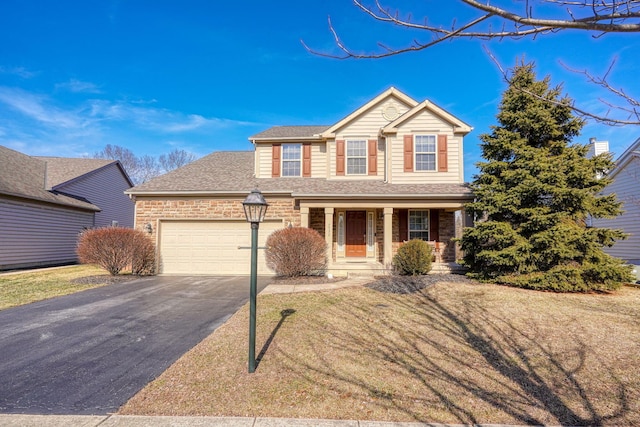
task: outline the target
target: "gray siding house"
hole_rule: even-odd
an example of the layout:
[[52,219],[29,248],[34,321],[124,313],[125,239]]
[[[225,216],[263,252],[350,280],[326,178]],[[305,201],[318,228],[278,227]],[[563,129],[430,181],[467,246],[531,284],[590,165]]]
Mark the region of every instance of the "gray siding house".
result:
[[605,252],[640,267],[640,137],[616,160],[616,166],[608,175],[614,180],[602,193],[607,194],[615,193],[619,200],[623,202],[624,214],[612,219],[597,219],[593,222],[595,226],[620,229],[629,234],[628,239],[617,242],[612,248],[605,248]]
[[123,192],[133,185],[119,162],[111,160],[34,157],[0,146],[0,270],[71,263],[76,262],[77,258],[75,251],[78,235],[83,229],[116,224],[130,228],[133,224],[134,204]]

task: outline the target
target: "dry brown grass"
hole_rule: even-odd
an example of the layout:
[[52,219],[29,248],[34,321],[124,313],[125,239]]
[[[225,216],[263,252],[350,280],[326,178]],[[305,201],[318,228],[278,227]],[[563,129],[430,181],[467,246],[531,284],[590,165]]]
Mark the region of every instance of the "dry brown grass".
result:
[[612,295],[582,295],[543,293],[477,283],[439,283],[420,292],[407,295],[384,294],[367,288],[350,288],[329,292],[259,296],[257,352],[264,354],[254,374],[247,374],[248,310],[245,306],[223,326],[193,349],[120,409],[120,414],[253,416],[469,423],[555,424],[576,425],[640,425],[640,289],[625,288]]

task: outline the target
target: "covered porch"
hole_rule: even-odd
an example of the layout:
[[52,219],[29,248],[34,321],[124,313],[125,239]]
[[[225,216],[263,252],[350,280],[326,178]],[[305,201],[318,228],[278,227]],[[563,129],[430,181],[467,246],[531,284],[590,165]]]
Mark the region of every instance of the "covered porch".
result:
[[323,235],[328,243],[328,272],[338,276],[353,275],[369,275],[386,274],[392,272],[392,260],[399,247],[405,242],[413,238],[419,238],[426,241],[432,246],[434,255],[433,272],[447,272],[461,268],[455,262],[458,257],[456,246],[452,239],[459,235],[465,223],[465,216],[462,202],[441,200],[421,201],[404,201],[400,200],[388,201],[342,201],[336,200],[310,201],[306,200],[299,203],[301,226],[311,228]]

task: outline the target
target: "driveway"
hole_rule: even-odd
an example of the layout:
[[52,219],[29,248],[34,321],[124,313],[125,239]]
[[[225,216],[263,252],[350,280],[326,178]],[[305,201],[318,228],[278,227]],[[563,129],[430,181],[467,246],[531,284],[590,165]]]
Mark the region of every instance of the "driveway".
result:
[[[110,285],[66,296],[0,311],[0,413],[49,414],[105,414],[114,412],[132,396],[160,374],[183,354],[215,330],[249,300],[249,277],[183,277],[161,276],[144,278],[126,283]],[[265,287],[270,278],[258,278],[258,291]]]

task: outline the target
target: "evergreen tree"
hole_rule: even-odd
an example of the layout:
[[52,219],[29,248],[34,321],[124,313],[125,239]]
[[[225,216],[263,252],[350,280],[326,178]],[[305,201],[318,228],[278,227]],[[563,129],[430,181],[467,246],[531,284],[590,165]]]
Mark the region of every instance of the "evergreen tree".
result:
[[603,248],[626,236],[621,231],[587,226],[589,216],[596,218],[610,218],[621,214],[621,205],[614,194],[605,196],[598,194],[610,182],[605,173],[613,167],[611,156],[607,154],[586,158],[588,147],[570,142],[578,135],[584,123],[572,114],[570,107],[571,100],[561,96],[561,87],[549,88],[549,77],[540,81],[536,80],[533,64],[520,63],[514,68],[512,83],[503,95],[497,118],[499,124],[492,127],[492,133],[480,135],[483,161],[478,164],[480,172],[471,185],[477,199],[465,208],[479,219],[474,228],[466,228],[460,242],[465,254],[464,263],[477,278],[520,287],[560,291],[614,290],[631,279],[630,270],[619,260],[604,253]]

